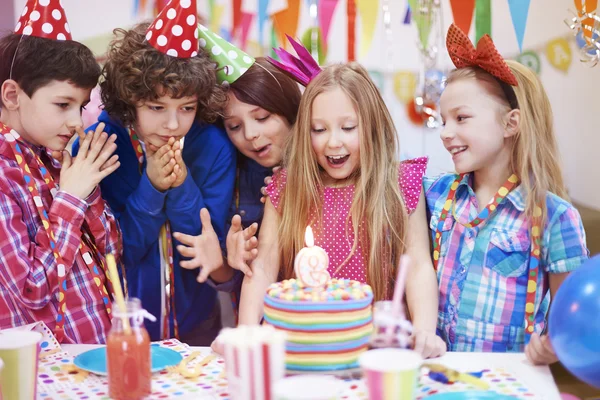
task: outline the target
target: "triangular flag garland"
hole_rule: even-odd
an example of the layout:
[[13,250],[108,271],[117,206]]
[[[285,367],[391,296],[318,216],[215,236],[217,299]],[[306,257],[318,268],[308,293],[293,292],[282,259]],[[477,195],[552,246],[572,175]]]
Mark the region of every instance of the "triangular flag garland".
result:
[[[248,37],[255,14],[243,13],[243,3],[261,5],[272,18],[273,24],[268,30],[268,41],[272,44],[278,42],[286,46],[285,34],[296,36],[301,6],[309,6],[300,0],[231,0],[233,4],[231,39],[245,48]],[[17,33],[40,35],[57,39],[71,39],[70,31],[59,0],[29,0],[15,29]],[[491,34],[491,0],[449,0],[454,21],[464,32],[469,32],[474,17],[475,20],[475,41],[485,33]],[[365,56],[371,38],[367,28],[372,27],[370,21],[377,18],[379,6],[378,2],[367,2],[363,0],[346,0],[346,13],[348,28],[348,60],[356,59],[355,48],[356,43],[355,20],[358,11],[363,29],[361,37],[361,57]],[[319,0],[317,4],[320,33],[320,62],[326,53],[329,33],[335,9],[341,0]],[[507,0],[518,45],[520,52],[523,48],[523,43],[531,0]],[[565,44],[565,40],[559,40],[535,53],[546,53],[551,65],[565,72],[571,63],[572,56]],[[421,46],[428,44],[431,22],[425,16],[413,13],[413,9],[419,6],[421,0],[408,0],[403,20],[404,25],[414,20],[418,28]],[[65,30],[55,29],[57,25],[53,23],[52,32],[47,33],[50,29],[37,21],[43,20],[42,13],[58,16],[59,11],[64,19],[57,24],[63,23]],[[573,0],[580,17],[585,5],[585,12],[589,15],[597,11],[598,0]],[[220,69],[221,82],[233,82],[247,66]],[[256,56],[269,53],[272,46],[251,42],[252,54]],[[539,72],[539,59],[528,53],[521,58]],[[149,42],[162,51],[169,52],[168,45],[160,45],[158,36],[151,32]],[[166,0],[135,0],[137,7],[144,7],[148,3],[155,4],[164,4]],[[185,57],[185,51],[180,51],[175,48],[169,54],[179,57]],[[192,2],[191,0],[172,0],[168,4],[179,3],[185,5]],[[583,35],[593,35],[593,30],[587,30]],[[163,26],[167,22],[173,20],[163,17]],[[168,42],[177,40],[163,35]],[[30,5],[38,7],[39,16]],[[180,39],[179,47],[184,46],[184,39]],[[159,14],[164,17],[167,7]],[[157,18],[153,26],[160,25]],[[274,30],[278,38],[272,37]],[[589,46],[590,38],[585,37]],[[160,42],[165,43],[164,39],[160,37]],[[195,51],[190,49],[189,56]],[[373,17],[369,19],[365,15]]]
[[491,18],[491,0],[476,0],[475,13],[475,28],[476,34],[475,41],[477,42],[486,34],[492,37]]
[[[411,18],[415,23],[417,27],[419,40],[421,44],[422,49],[427,49],[429,44],[429,38],[431,31],[434,16],[432,12],[425,13],[420,11],[419,4],[419,0],[408,0],[408,4],[410,8],[411,12]],[[429,1],[428,6],[429,8],[433,7],[433,1]]]
[[475,7],[475,0],[450,0],[454,23],[464,32],[468,34],[470,30],[474,13]]
[[329,34],[329,30],[335,10],[339,0],[320,0],[318,3],[318,12],[319,26],[321,30],[323,36],[323,40],[326,44]]
[[356,0],[356,5],[360,16],[361,22],[360,50],[359,53],[361,58],[365,57],[370,49],[375,32],[379,9],[379,0]]
[[286,46],[287,41],[286,34],[296,38],[299,21],[301,0],[288,0],[288,8],[282,11],[274,13],[272,16],[273,20],[273,24],[277,32],[279,42]]
[[522,51],[522,47],[528,14],[530,4],[530,0],[508,0],[511,16],[519,47],[519,51]]

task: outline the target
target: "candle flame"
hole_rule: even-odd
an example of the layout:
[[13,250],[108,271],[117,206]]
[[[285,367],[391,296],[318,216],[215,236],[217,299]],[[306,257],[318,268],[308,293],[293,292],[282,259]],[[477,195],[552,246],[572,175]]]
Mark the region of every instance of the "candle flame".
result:
[[305,243],[307,247],[313,247],[314,245],[314,237],[312,229],[310,226],[307,226],[305,233]]

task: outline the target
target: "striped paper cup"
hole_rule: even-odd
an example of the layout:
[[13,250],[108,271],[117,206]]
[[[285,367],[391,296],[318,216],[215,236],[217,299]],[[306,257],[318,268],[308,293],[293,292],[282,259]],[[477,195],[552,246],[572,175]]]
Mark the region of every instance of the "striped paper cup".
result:
[[376,349],[365,352],[359,358],[359,364],[363,370],[369,395],[369,400],[411,400],[415,398],[417,381],[419,374],[420,367],[423,361],[422,357],[415,351],[404,349],[386,348],[384,349]]
[[218,340],[223,345],[226,370],[230,396],[232,400],[266,400],[273,399],[273,384],[283,378],[285,373],[285,347],[286,337],[285,333],[276,330],[271,326],[240,326],[236,328],[227,328],[222,331]]
[[39,343],[42,338],[41,334],[37,332],[27,331],[0,331],[0,357],[5,365],[0,376],[0,385],[2,392],[1,398],[5,400],[36,400],[37,376],[39,357]]

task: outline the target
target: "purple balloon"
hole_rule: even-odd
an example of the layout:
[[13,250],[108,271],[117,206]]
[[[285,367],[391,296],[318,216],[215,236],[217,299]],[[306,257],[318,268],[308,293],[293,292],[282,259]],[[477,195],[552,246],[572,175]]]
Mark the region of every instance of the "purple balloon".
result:
[[574,375],[583,381],[593,386],[600,388],[600,255],[588,260],[565,279],[556,294],[552,302],[549,315],[549,333],[552,345],[561,363]]

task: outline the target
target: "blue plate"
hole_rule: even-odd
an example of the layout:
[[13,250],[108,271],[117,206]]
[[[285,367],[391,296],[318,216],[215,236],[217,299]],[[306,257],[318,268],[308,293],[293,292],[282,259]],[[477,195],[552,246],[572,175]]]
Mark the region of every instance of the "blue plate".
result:
[[[107,375],[106,351],[106,347],[102,347],[87,351],[76,356],[73,362],[75,366],[83,370],[99,375]],[[180,353],[170,349],[153,345],[151,348],[151,369],[153,373],[160,371],[169,366],[173,366],[179,364],[183,358]]]
[[502,395],[492,391],[465,391],[461,392],[454,392],[440,393],[424,398],[430,400],[462,400],[466,399],[471,400],[471,399],[484,400],[515,400],[515,398],[510,396]]

